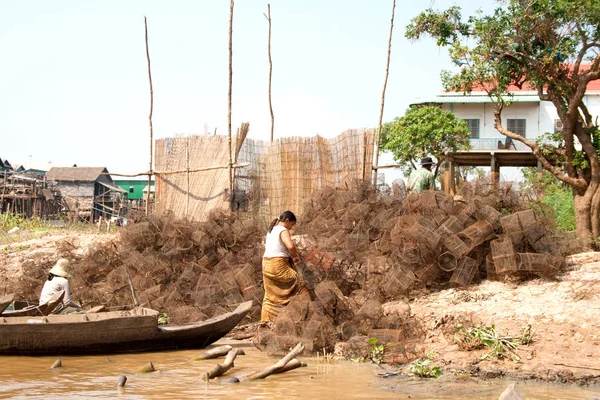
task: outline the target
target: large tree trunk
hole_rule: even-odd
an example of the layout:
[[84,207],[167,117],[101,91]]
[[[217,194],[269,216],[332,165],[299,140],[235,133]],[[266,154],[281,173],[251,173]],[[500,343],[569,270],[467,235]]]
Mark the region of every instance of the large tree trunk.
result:
[[591,207],[591,225],[593,238],[600,238],[600,188],[595,190],[595,192],[592,198]]
[[592,222],[591,224],[592,206],[591,195],[588,190],[583,196],[581,195],[575,194],[574,199],[574,207],[576,228],[576,232],[579,239],[582,240],[585,246],[591,247],[592,243]]

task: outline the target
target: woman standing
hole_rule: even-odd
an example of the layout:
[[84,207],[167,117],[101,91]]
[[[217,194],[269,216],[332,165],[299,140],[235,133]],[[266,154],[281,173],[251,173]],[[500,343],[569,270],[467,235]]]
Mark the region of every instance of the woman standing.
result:
[[286,306],[294,295],[305,293],[307,288],[304,283],[299,277],[293,266],[301,261],[291,237],[290,231],[296,223],[296,216],[290,211],[285,211],[277,218],[273,220],[266,236],[265,251],[262,262],[263,280],[265,293],[262,306],[261,321],[274,321],[281,309]]

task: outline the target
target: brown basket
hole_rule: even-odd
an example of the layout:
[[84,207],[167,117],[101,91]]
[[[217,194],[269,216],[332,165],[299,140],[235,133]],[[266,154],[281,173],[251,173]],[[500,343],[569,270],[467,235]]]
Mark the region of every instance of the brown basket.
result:
[[477,261],[469,257],[465,257],[465,258],[461,260],[460,264],[454,271],[450,280],[451,282],[464,287],[469,285],[475,276],[477,269]]
[[436,231],[440,236],[448,235],[452,235],[457,233],[464,229],[463,227],[455,216],[450,216],[442,223]]
[[432,283],[439,275],[440,270],[437,263],[430,263],[416,270],[414,273],[419,280],[424,284]]
[[470,250],[464,242],[456,235],[451,235],[443,238],[442,242],[445,247],[455,258],[459,258],[467,254]]
[[517,253],[517,262],[519,271],[525,271],[534,273],[538,273],[542,275],[547,275],[556,272],[557,268],[554,264],[554,260],[551,256],[547,254],[531,253]]
[[537,225],[537,220],[534,213],[533,209],[528,209],[528,210],[517,212],[516,214],[518,217],[522,230],[525,231],[532,227],[538,226]]
[[489,280],[496,280],[498,277],[496,273],[496,269],[493,260],[491,253],[486,256],[486,257],[485,261],[487,278]]
[[470,250],[479,245],[492,238],[494,234],[494,229],[491,223],[485,220],[481,220],[471,225],[458,234],[457,235],[465,244]]
[[441,254],[438,258],[438,264],[440,269],[444,271],[449,272],[454,271],[457,267],[457,258],[450,252],[446,252]]
[[512,272],[516,272],[518,269],[514,247],[512,241],[505,239],[498,239],[490,242],[492,257],[497,274],[502,274]]
[[438,245],[441,237],[431,229],[425,226],[421,222],[423,221],[419,221],[410,228],[409,235],[412,236],[413,240],[419,243],[423,244],[431,249],[435,249]]

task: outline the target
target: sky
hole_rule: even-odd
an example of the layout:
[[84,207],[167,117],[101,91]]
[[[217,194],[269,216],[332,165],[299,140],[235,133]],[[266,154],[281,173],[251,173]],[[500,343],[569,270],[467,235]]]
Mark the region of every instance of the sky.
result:
[[[140,173],[149,169],[149,134],[148,117],[150,100],[144,38],[144,15],[148,21],[149,41],[154,97],[153,125],[155,138],[211,133],[227,134],[228,49],[229,0],[178,0],[168,1],[140,0],[3,0],[0,4],[0,157],[13,163],[46,170],[53,166],[105,166],[112,173]],[[276,137],[321,135],[332,138],[347,129],[377,127],[386,63],[392,0],[271,0],[273,77],[272,90]],[[384,122],[403,115],[410,102],[418,97],[433,96],[442,90],[440,75],[441,69],[453,69],[446,52],[429,39],[412,42],[404,38],[405,27],[411,19],[430,5],[441,10],[456,4],[468,15],[478,9],[492,10],[497,4],[490,0],[439,0],[428,2],[397,0],[389,75],[385,100]],[[237,0],[234,8],[233,31],[233,83],[232,130],[242,122],[250,122],[249,138],[269,140],[271,122],[268,103],[268,76],[266,0]],[[391,162],[391,157],[382,157],[380,163]]]

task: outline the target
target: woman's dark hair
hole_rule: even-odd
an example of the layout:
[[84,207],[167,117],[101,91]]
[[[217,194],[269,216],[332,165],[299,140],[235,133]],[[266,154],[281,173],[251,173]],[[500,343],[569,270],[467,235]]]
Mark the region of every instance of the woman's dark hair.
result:
[[48,281],[51,281],[55,276],[54,274],[50,273],[49,273],[48,277]]
[[283,212],[280,216],[272,221],[268,230],[269,234],[271,232],[273,228],[278,222],[288,220],[291,222],[296,222],[297,220],[295,215],[290,211],[288,210]]

